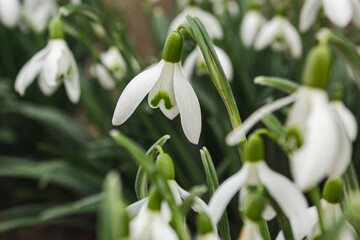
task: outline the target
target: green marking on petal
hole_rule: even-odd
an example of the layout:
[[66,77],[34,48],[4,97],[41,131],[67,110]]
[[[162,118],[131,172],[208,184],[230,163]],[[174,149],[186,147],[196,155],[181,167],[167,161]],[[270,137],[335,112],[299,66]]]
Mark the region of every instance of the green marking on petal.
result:
[[172,105],[171,99],[167,92],[163,91],[159,91],[154,97],[151,101],[151,105],[154,107],[158,107],[159,104],[162,99],[164,101],[164,105],[167,110],[171,110],[169,109],[173,108],[173,103]]

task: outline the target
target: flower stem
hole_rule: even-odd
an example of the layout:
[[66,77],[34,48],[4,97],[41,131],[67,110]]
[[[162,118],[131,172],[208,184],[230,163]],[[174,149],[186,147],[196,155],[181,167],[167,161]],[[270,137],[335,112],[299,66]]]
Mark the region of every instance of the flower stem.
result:
[[320,227],[322,234],[325,232],[325,226],[324,222],[323,213],[320,200],[321,196],[319,187],[317,186],[310,191],[310,195],[313,202],[316,206],[318,214],[318,216]]

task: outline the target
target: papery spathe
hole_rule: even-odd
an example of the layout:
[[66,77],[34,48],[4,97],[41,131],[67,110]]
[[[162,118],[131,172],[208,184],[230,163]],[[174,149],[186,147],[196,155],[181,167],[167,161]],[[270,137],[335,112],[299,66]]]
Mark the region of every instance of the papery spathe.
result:
[[158,64],[144,71],[135,77],[127,86],[122,93],[119,99],[113,116],[112,123],[115,125],[119,125],[125,122],[135,110],[145,96],[148,94],[148,102],[151,108],[155,108],[159,107],[166,117],[173,119],[180,113],[181,122],[184,133],[191,143],[197,144],[200,136],[201,128],[201,116],[200,105],[196,95],[191,85],[184,75],[181,68],[180,63],[173,63],[162,60]]
[[63,39],[53,39],[48,42],[46,47],[32,57],[23,67],[18,74],[15,83],[15,89],[20,95],[24,95],[26,89],[35,79],[39,74],[38,82],[40,88],[44,94],[48,96],[54,93],[63,81],[65,86],[66,91],[69,98],[73,103],[77,103],[80,97],[80,88],[78,67],[72,54],[66,43]]
[[0,0],[0,19],[1,21],[6,27],[11,28],[15,27],[18,22],[20,10],[20,4],[19,0]]
[[254,46],[255,50],[261,50],[272,44],[276,51],[277,49],[281,50],[284,48],[288,48],[292,57],[297,58],[301,57],[302,53],[302,45],[300,37],[298,33],[294,27],[289,21],[289,20],[281,16],[276,16],[265,24],[260,30],[255,41],[255,45]]

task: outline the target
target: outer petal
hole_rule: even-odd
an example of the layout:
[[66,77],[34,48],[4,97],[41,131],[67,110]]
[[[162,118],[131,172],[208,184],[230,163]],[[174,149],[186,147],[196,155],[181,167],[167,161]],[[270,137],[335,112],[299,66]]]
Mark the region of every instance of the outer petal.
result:
[[261,29],[256,39],[254,47],[257,50],[261,50],[265,48],[270,45],[273,41],[277,34],[279,34],[281,30],[282,18],[280,17],[274,17],[274,18],[265,24]]
[[60,67],[67,60],[65,57],[66,46],[66,42],[64,40],[60,39],[53,39],[55,40],[50,40],[48,44],[49,52],[46,56],[46,58],[44,62],[44,66],[42,70],[42,74],[48,85],[56,85]]
[[304,134],[304,142],[302,146],[290,156],[290,161],[291,171],[295,181],[299,185],[302,190],[308,190],[319,182],[326,174],[333,165],[335,161],[336,154],[339,150],[339,145],[337,124],[333,113],[330,108],[326,95],[322,97],[318,95],[312,99],[312,109],[306,121],[306,130]]
[[259,12],[255,10],[251,10],[246,13],[242,22],[241,29],[241,38],[244,45],[244,46],[249,47],[252,45],[259,30],[261,26],[265,23],[265,19],[264,18]]
[[283,29],[283,34],[286,42],[289,47],[291,55],[295,58],[297,58],[301,57],[302,53],[302,45],[300,37],[298,33],[294,27],[288,20],[284,20],[283,23],[282,27]]
[[55,85],[48,85],[42,74],[41,74],[38,79],[38,83],[39,87],[44,94],[44,95],[49,96],[53,94],[58,88],[60,85],[60,83],[59,83]]
[[222,49],[216,46],[214,46],[216,52],[218,56],[220,62],[223,68],[225,74],[228,80],[228,81],[232,81],[233,77],[233,68],[232,63],[229,57],[226,52]]
[[187,22],[185,16],[188,14],[197,16],[204,25],[209,34],[211,38],[221,39],[223,36],[223,32],[220,24],[216,18],[211,14],[197,7],[186,7],[172,22],[170,25],[169,30],[169,34],[171,31],[175,31],[178,26],[182,24],[187,24]]
[[15,89],[20,95],[24,95],[25,91],[26,88],[33,82],[35,78],[39,73],[42,70],[44,62],[44,59],[48,53],[49,49],[46,47],[32,57],[29,62],[26,63],[20,71],[16,78],[15,83]]
[[310,29],[310,28],[314,23],[316,19],[317,14],[321,6],[321,4],[322,0],[305,0],[304,4],[301,10],[300,19],[300,31],[304,32]]
[[222,216],[228,204],[236,193],[242,188],[248,178],[250,166],[249,164],[245,163],[240,171],[235,174],[223,182],[215,192],[211,198],[209,204],[210,212],[210,216],[213,221],[217,224]]
[[336,0],[323,0],[323,5],[325,13],[330,20],[336,25],[340,27],[345,27],[351,20],[353,16],[353,12],[351,4],[352,3],[348,0],[344,0],[340,1]]
[[290,180],[283,176],[273,171],[268,167],[264,161],[260,161],[257,163],[258,167],[259,177],[262,183],[266,188],[274,199],[278,204],[288,218],[296,218],[296,222],[306,230],[309,229],[308,223],[309,217],[306,212],[308,205],[305,198],[302,193]]
[[185,77],[182,71],[179,63],[175,63],[174,80],[174,85],[175,97],[180,113],[182,127],[185,134],[189,141],[194,144],[198,143],[201,131],[201,114],[200,105],[196,95],[192,87],[189,82]]
[[0,19],[1,21],[6,27],[11,28],[15,27],[17,23],[19,16],[20,5],[19,0],[0,0]]
[[183,70],[187,79],[191,79],[192,74],[193,74],[194,69],[196,66],[197,62],[200,57],[201,60],[201,53],[199,48],[197,46],[188,56],[184,62],[183,66]]
[[159,216],[155,218],[154,217],[152,224],[153,224],[151,236],[152,236],[151,240],[178,240],[179,238],[176,233],[170,226],[167,222],[166,222]]
[[360,27],[360,2],[357,0],[351,0],[353,9],[353,21],[357,27]]
[[116,85],[113,79],[105,67],[98,63],[98,64],[95,65],[95,69],[96,75],[99,81],[99,82],[104,89],[111,90],[115,88],[116,86]]
[[287,97],[285,97],[277,100],[272,103],[266,105],[262,107],[257,110],[246,119],[243,123],[243,124],[236,128],[231,132],[230,132],[226,138],[226,143],[231,146],[235,145],[242,140],[250,129],[265,116],[293,102],[297,99],[298,94],[297,92]]
[[138,75],[133,79],[131,81],[126,87],[122,93],[117,103],[113,117],[112,121],[113,125],[119,125],[125,122],[135,110],[142,100],[155,84],[157,81],[160,75],[165,62],[166,61],[161,61],[159,64],[149,69],[144,71]]
[[139,213],[143,206],[147,206],[149,198],[147,197],[135,202],[127,207],[126,209],[129,215],[130,219],[135,217]]
[[81,93],[80,86],[79,73],[77,65],[74,57],[71,51],[66,44],[65,47],[65,55],[71,65],[71,70],[70,75],[69,77],[64,79],[64,83],[67,94],[72,103],[76,103],[79,101],[80,97],[80,91]]
[[350,139],[352,141],[356,140],[358,129],[356,119],[349,109],[340,101],[336,101],[331,103],[331,106],[339,118],[339,119],[345,130],[347,135]]

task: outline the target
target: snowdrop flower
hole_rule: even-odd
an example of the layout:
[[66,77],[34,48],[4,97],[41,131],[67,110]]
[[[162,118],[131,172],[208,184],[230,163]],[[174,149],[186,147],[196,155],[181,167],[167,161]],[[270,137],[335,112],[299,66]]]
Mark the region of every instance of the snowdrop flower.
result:
[[[193,73],[194,68],[197,74],[197,75],[201,75],[204,73],[208,73],[205,63],[204,57],[203,56],[199,47],[196,47],[189,55],[185,61],[184,64],[183,69],[185,74],[188,79],[190,79]],[[224,70],[226,77],[230,82],[233,78],[233,68],[232,63],[229,57],[224,50],[216,46],[214,46],[216,52]]]
[[[290,180],[270,169],[263,159],[264,154],[263,149],[263,143],[260,137],[252,135],[249,139],[245,152],[246,156],[246,161],[241,170],[222,183],[211,198],[209,203],[210,215],[214,222],[218,223],[226,207],[235,194],[243,188],[247,186],[264,186],[272,197],[277,203],[287,217],[295,217],[302,226],[306,227],[308,218],[304,211],[307,209],[307,203],[305,198],[300,191]],[[252,226],[250,223],[248,228],[253,229]]]
[[63,81],[64,83],[67,94],[71,102],[77,103],[80,97],[80,91],[79,74],[77,65],[73,55],[67,44],[63,38],[61,19],[57,18],[52,21],[53,28],[57,30],[50,30],[51,34],[51,38],[46,47],[32,57],[23,67],[18,74],[15,83],[15,89],[20,95],[24,95],[26,89],[35,79],[39,74],[38,81],[39,87],[46,96],[52,95],[58,88]]
[[351,20],[358,26],[360,26],[360,2],[357,0],[344,0],[340,1],[330,0],[305,0],[304,4],[301,11],[300,18],[300,31],[304,32],[310,29],[310,28],[314,23],[321,6],[323,6],[326,15],[330,20],[334,24],[340,27],[344,27],[349,24]]
[[261,50],[272,44],[272,47],[276,50],[283,50],[286,48],[288,48],[292,57],[297,58],[301,57],[302,53],[302,45],[300,37],[298,33],[294,27],[289,21],[289,20],[281,16],[276,16],[264,25],[260,30],[255,41],[254,46],[255,50]]
[[242,229],[238,240],[263,240],[259,227],[257,223],[251,220],[247,219],[245,219],[243,228]]
[[161,214],[160,210],[161,202],[159,199],[159,197],[152,193],[150,196],[150,199],[148,203],[142,207],[139,213],[135,218],[131,220],[130,225],[130,240],[178,240],[179,238],[174,230],[170,227],[169,222],[168,224],[169,219],[165,219]]
[[43,31],[49,22],[51,18],[55,16],[57,13],[58,8],[57,4],[55,0],[24,0],[23,10],[25,19],[29,24],[35,31],[39,32]]
[[115,88],[116,86],[115,82],[113,78],[109,73],[108,70],[118,79],[122,78],[125,74],[127,69],[125,61],[122,56],[118,49],[115,47],[111,47],[107,52],[103,53],[100,54],[100,59],[102,63],[103,64],[97,63],[95,66],[95,73],[102,87],[110,90]]
[[241,26],[241,38],[243,43],[245,47],[249,47],[248,48],[252,46],[255,40],[255,38],[259,30],[263,25],[265,23],[265,19],[262,15],[258,10],[251,10],[246,13],[246,14],[243,19]]
[[167,118],[173,119],[180,113],[181,122],[183,130],[186,136],[192,144],[197,144],[200,136],[201,128],[201,116],[200,105],[196,95],[193,89],[183,73],[179,62],[180,62],[183,40],[181,34],[177,32],[172,32],[169,36],[164,47],[163,58],[157,65],[146,70],[135,77],[127,86],[122,93],[117,104],[112,121],[113,125],[119,125],[125,122],[135,110],[145,96],[148,94],[148,102],[151,108],[159,108]]
[[223,36],[223,32],[220,24],[214,15],[194,6],[190,6],[185,8],[182,12],[177,15],[170,25],[169,29],[169,33],[172,31],[176,31],[178,26],[183,24],[187,25],[186,15],[194,15],[198,17],[199,19],[204,25],[210,37],[216,39],[221,39]]
[[11,28],[15,27],[18,21],[20,9],[20,4],[19,0],[0,0],[0,19],[1,21],[6,27]]
[[198,216],[197,217],[197,227],[200,233],[197,239],[198,240],[220,240],[220,238],[217,233],[216,230],[217,229],[215,225],[213,223],[208,215],[204,212],[200,212]]

